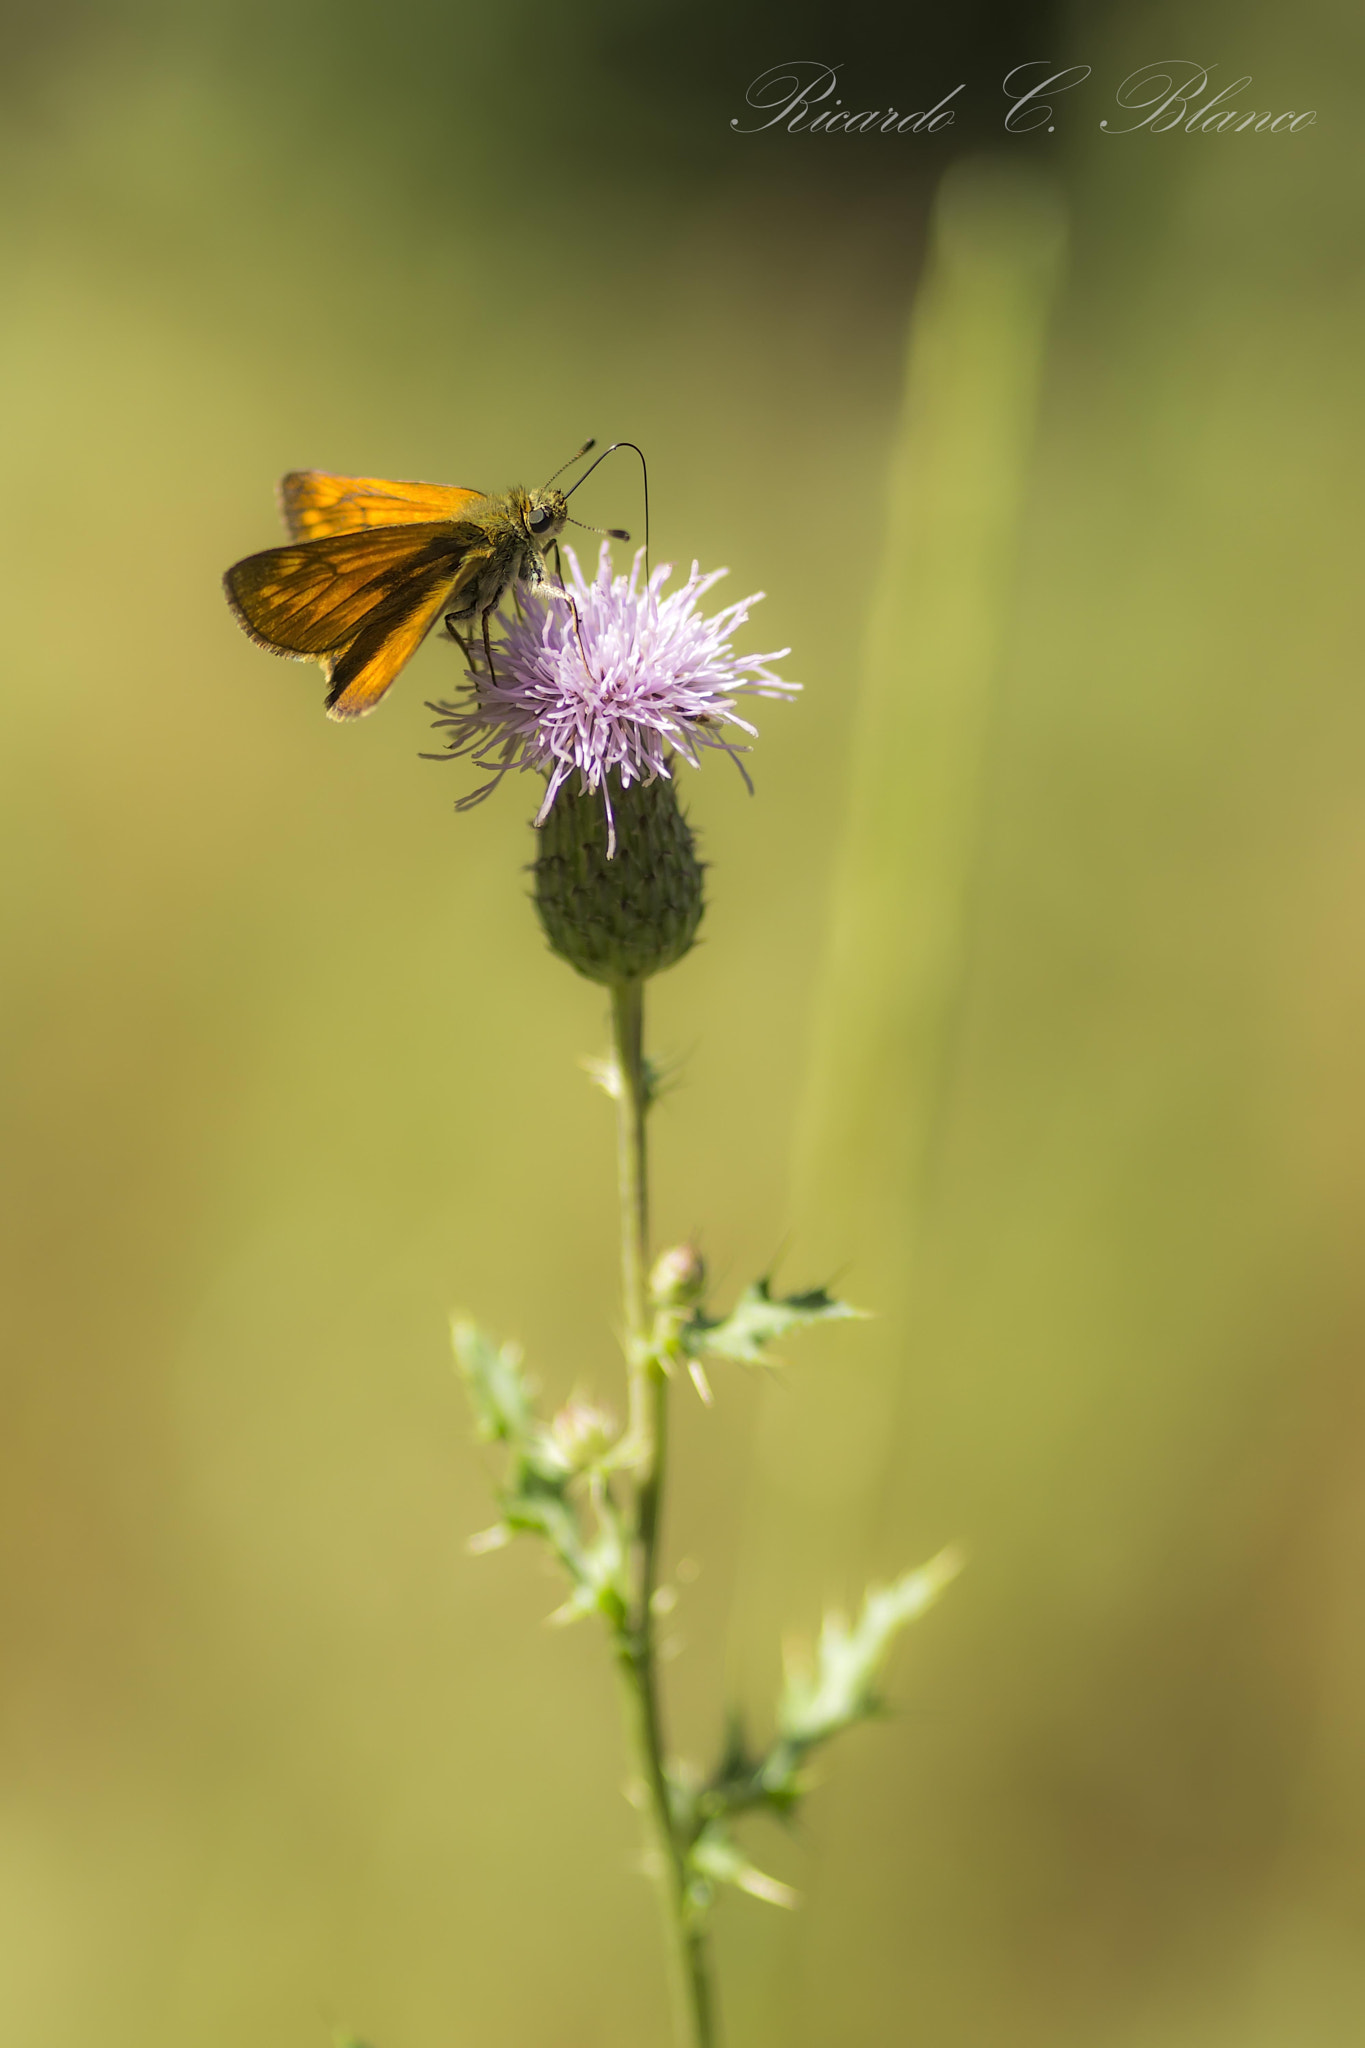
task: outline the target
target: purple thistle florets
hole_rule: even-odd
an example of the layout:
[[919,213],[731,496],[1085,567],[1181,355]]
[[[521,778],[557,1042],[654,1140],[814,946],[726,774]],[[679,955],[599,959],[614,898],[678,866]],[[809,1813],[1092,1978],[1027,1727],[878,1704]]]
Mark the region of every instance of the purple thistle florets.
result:
[[638,553],[629,576],[613,576],[609,547],[603,543],[596,580],[587,583],[572,549],[564,548],[571,579],[551,599],[524,599],[524,615],[510,621],[495,654],[495,676],[467,670],[468,698],[461,704],[433,704],[437,726],[447,730],[447,757],[466,756],[491,774],[488,781],[458,802],[460,810],[482,801],[512,769],[538,770],[548,778],[536,823],[543,823],[561,786],[576,770],[582,791],[601,791],[611,827],[610,770],[623,785],[669,776],[674,752],[696,768],[703,747],[727,752],[749,782],[739,755],[748,749],[727,737],[726,727],[754,735],[756,729],[734,710],[739,696],[786,697],[802,688],[773,674],[767,665],[790,652],[737,656],[728,638],[746,619],[760,592],[707,617],[698,610],[699,601],[727,571],[702,574],[695,562],[684,586],[664,597],[661,590],[672,569],[663,565],[641,584],[643,555]]

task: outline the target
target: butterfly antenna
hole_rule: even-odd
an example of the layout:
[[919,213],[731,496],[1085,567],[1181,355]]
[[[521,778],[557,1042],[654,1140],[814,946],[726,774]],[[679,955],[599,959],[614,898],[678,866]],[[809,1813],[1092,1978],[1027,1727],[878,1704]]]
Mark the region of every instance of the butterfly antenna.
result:
[[569,517],[568,522],[576,525],[582,530],[587,530],[608,537],[629,541],[631,537],[629,531],[622,529],[608,529],[596,527]]
[[[647,463],[643,451],[635,444],[628,441],[621,441],[613,444],[603,452],[575,482],[565,494],[566,499],[573,494],[599,464],[611,454],[622,448],[629,448],[638,455],[642,465],[645,522],[645,548],[647,581],[649,573],[650,530]],[[586,448],[579,453],[588,452]]]
[[595,437],[590,437],[577,452],[574,457],[570,458],[555,471],[551,478],[547,480],[547,485],[554,482],[556,478],[591,450],[596,444]]

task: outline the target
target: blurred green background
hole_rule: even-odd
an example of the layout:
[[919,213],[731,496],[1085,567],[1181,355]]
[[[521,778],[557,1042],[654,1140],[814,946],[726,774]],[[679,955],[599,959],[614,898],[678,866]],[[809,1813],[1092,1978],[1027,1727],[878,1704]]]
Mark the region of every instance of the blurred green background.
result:
[[[847,1740],[798,1835],[753,1846],[806,1900],[798,1918],[730,1900],[718,1936],[734,2048],[899,2041],[952,2048],[1346,2048],[1365,2032],[1365,1410],[1359,1393],[1365,1200],[1365,725],[1356,654],[1362,92],[1358,18],[1339,0],[920,14],[587,0],[555,10],[339,0],[94,1],[3,12],[6,741],[3,750],[3,1784],[0,2036],[29,2048],[305,2048],[345,2025],[383,2048],[632,2048],[666,2039],[663,1981],[602,1642],[540,1627],[558,1592],[530,1551],[467,1559],[489,1497],[446,1349],[451,1306],[522,1339],[549,1392],[615,1387],[612,1134],[577,1062],[605,1042],[601,995],[548,957],[526,900],[528,790],[454,818],[466,771],[416,760],[453,654],[431,643],[378,716],[353,730],[323,720],[319,674],[254,651],[221,602],[221,569],[276,537],[273,480],[296,465],[479,484],[540,481],[591,432],[649,449],[658,558],[732,566],[731,594],[766,589],[744,644],[791,647],[804,699],[763,708],[754,799],[720,763],[686,786],[712,868],[705,945],[656,987],[653,1043],[681,1072],[656,1121],[660,1239],[699,1229],[723,1291],[781,1258],[791,1285],[832,1274],[880,1320],[809,1339],[780,1382],[724,1379],[714,1414],[681,1401],[668,1554],[698,1560],[669,1674],[678,1747],[705,1753],[721,1695],[770,1699],[783,1636],[954,1537],[973,1565],[898,1655],[893,1721]],[[859,105],[970,83],[960,127],[935,141],[731,134],[755,71],[793,53],[841,62]],[[1116,82],[1175,51],[1255,78],[1244,104],[1319,111],[1298,136],[1102,135]],[[1096,67],[1047,137],[1005,138],[1000,76],[1040,54]],[[613,463],[583,492],[584,517],[636,525],[635,478]]]

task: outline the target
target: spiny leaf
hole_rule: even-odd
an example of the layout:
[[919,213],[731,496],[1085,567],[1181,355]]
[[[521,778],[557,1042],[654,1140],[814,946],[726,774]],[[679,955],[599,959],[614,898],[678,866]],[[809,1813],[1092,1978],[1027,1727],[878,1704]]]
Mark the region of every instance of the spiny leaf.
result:
[[750,1862],[726,1830],[715,1823],[703,1829],[689,1851],[689,1861],[693,1869],[704,1879],[712,1883],[728,1884],[768,1903],[793,1910],[799,1903],[798,1894],[788,1886],[760,1871]]
[[523,1443],[536,1427],[531,1402],[531,1386],[523,1370],[520,1348],[513,1344],[498,1345],[473,1322],[456,1319],[452,1325],[452,1340],[458,1365],[467,1385],[480,1434],[489,1441]]
[[961,1553],[947,1548],[928,1563],[885,1588],[869,1588],[860,1615],[851,1628],[840,1614],[827,1613],[822,1628],[813,1672],[789,1667],[779,1711],[779,1728],[785,1740],[805,1750],[877,1711],[875,1685],[895,1635],[910,1621],[923,1614],[962,1567]]
[[821,1322],[859,1317],[864,1313],[830,1295],[824,1287],[775,1298],[766,1276],[748,1288],[728,1316],[716,1320],[699,1313],[683,1329],[680,1340],[688,1353],[716,1355],[750,1364],[762,1363],[765,1348],[791,1334]]

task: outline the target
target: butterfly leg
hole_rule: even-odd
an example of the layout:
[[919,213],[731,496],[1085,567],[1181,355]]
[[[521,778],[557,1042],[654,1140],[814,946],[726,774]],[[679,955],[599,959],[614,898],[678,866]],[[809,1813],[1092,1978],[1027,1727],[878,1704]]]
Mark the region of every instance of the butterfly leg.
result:
[[566,593],[572,616],[575,636],[585,671],[594,681],[601,681],[595,675],[588,658],[583,639],[581,621],[576,602],[571,593]]
[[490,605],[482,610],[481,618],[483,646],[487,663],[489,679],[492,683],[497,681],[493,660],[489,630],[489,617],[495,607]]
[[[447,624],[452,638],[460,648],[467,668],[474,674],[478,672],[480,657],[473,635],[473,619],[467,619],[463,632],[452,621],[452,616],[448,615]],[[487,657],[487,630],[485,625],[484,633],[485,661],[491,676],[492,672],[491,662]]]

